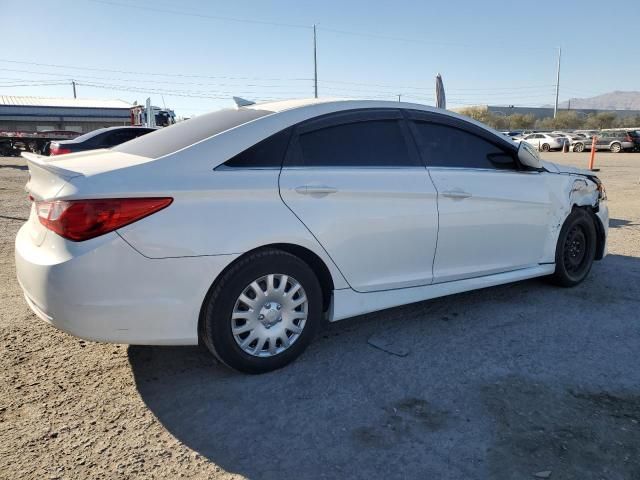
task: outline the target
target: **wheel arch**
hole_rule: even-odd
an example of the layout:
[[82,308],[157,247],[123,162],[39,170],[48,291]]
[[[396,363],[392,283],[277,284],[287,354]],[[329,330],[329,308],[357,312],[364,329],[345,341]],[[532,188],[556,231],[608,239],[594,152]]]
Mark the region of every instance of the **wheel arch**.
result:
[[249,255],[262,250],[280,250],[291,254],[299,258],[307,264],[313,271],[317,277],[321,287],[323,299],[323,311],[326,312],[330,309],[333,296],[334,285],[334,281],[328,266],[316,253],[309,249],[299,245],[287,243],[274,243],[258,247],[245,252],[236,258],[225,267],[217,276],[212,283],[203,299],[198,320],[198,335],[201,339],[204,309],[208,299],[211,293],[215,288],[220,278],[238,262]]
[[601,260],[604,256],[604,251],[606,243],[606,238],[605,229],[600,219],[596,214],[596,212],[592,206],[584,205],[579,205],[574,203],[572,206],[572,212],[576,209],[580,209],[586,211],[589,215],[593,222],[596,232],[596,249],[595,260]]

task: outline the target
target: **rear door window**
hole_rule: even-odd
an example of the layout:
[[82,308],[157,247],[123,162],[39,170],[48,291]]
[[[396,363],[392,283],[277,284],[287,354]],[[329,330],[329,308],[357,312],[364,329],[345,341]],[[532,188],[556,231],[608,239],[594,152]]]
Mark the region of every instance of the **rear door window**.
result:
[[414,121],[417,145],[427,166],[442,167],[486,169],[517,169],[517,165],[512,154],[508,152],[479,136],[455,127],[428,122]]
[[421,166],[420,160],[410,153],[401,121],[396,119],[373,120],[359,121],[330,126],[302,133],[298,136],[297,153],[292,163],[299,166],[316,167],[410,167]]

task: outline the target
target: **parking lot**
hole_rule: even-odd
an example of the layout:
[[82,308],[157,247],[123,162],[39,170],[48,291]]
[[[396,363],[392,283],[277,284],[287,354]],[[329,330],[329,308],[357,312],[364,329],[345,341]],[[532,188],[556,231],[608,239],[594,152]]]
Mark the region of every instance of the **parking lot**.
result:
[[[28,309],[14,275],[13,244],[16,232],[28,214],[29,204],[24,188],[28,171],[19,158],[0,158],[0,370],[0,479],[158,478],[418,478],[443,479],[640,479],[640,223],[640,153],[597,153],[596,166],[607,189],[611,219],[608,257],[596,264],[586,281],[574,289],[561,289],[536,279],[401,307],[329,325],[301,358],[285,369],[261,376],[240,375],[219,365],[205,350],[195,347],[150,347],[98,344],[73,338],[43,323]],[[544,153],[547,160],[586,167],[589,153]],[[386,345],[386,349],[373,348],[369,342]]]

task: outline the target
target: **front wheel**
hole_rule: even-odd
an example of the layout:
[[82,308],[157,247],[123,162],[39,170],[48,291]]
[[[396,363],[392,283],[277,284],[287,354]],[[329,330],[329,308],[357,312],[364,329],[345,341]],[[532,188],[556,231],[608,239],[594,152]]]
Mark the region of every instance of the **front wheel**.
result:
[[221,276],[208,295],[203,306],[201,335],[204,343],[215,356],[231,368],[247,373],[263,373],[283,367],[300,355],[312,340],[321,322],[322,314],[322,293],[318,279],[308,265],[296,256],[283,251],[269,249],[252,253],[241,259]]
[[545,152],[549,152],[550,150],[550,145],[546,143],[545,143],[541,145],[541,150]]
[[594,223],[589,213],[582,209],[575,209],[566,219],[559,236],[556,249],[556,266],[554,274],[550,277],[553,283],[566,287],[572,287],[582,282],[588,274],[592,266],[596,252],[596,232]]
[[577,143],[574,147],[574,152],[579,152],[577,153],[583,152],[585,148],[584,144],[580,143]]

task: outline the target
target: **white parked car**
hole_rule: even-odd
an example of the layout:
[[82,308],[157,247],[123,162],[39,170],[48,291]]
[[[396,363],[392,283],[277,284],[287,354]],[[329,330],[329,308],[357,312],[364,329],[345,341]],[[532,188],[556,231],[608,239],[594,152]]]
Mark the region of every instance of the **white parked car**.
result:
[[561,135],[550,133],[533,133],[525,136],[521,139],[539,150],[547,152],[553,150],[562,149],[567,139]]
[[69,333],[91,340],[136,344],[193,345],[201,341],[224,363],[243,372],[264,372],[284,366],[304,350],[321,324],[399,305],[545,275],[564,287],[576,285],[586,277],[594,261],[606,255],[608,212],[603,184],[591,173],[544,162],[527,143],[516,144],[494,130],[456,114],[421,105],[395,102],[306,100],[261,104],[209,113],[144,136],[111,149],[53,157],[26,154],[31,178],[26,186],[33,200],[30,218],[16,236],[16,270],[28,304],[40,318]]

